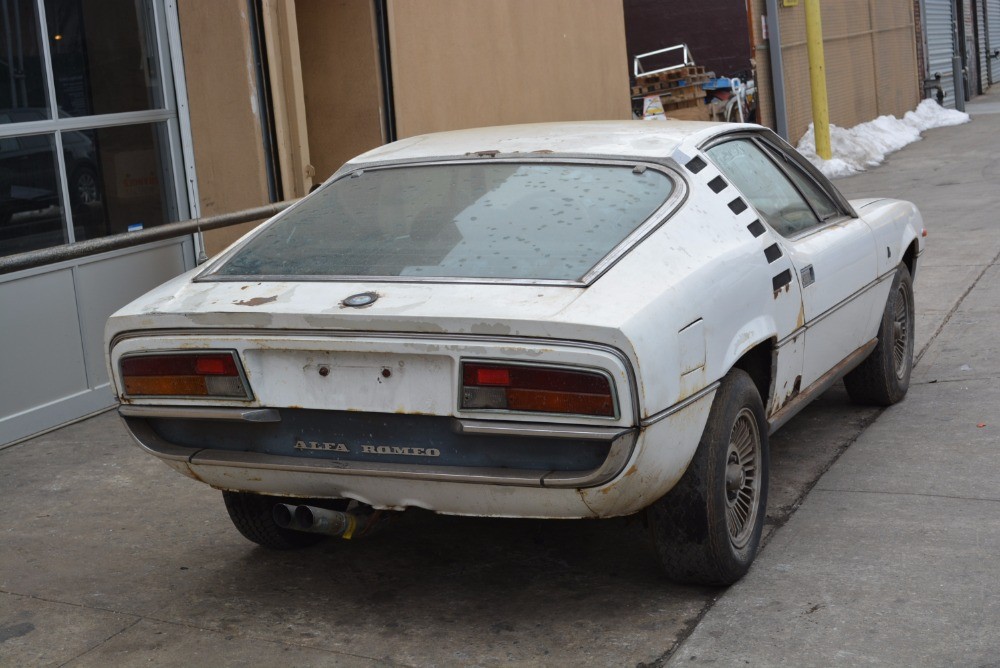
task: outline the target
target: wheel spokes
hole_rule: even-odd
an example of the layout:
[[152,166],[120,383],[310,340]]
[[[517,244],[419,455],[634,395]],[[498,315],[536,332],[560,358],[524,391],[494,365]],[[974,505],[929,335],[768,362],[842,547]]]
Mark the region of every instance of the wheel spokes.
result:
[[732,430],[727,457],[726,480],[726,512],[727,526],[731,541],[736,548],[741,548],[747,544],[754,531],[757,516],[760,511],[760,482],[757,473],[760,465],[761,449],[760,437],[755,417],[749,408],[744,408],[738,415]]
[[893,328],[892,351],[894,367],[897,377],[901,377],[905,374],[910,343],[910,337],[909,297],[901,285],[897,292],[893,316]]

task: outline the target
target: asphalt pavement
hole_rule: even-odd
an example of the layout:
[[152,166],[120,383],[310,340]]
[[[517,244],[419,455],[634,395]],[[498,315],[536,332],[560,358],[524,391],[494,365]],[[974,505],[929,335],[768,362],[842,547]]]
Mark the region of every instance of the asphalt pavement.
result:
[[887,165],[837,183],[850,198],[887,193],[917,202],[929,230],[927,250],[918,268],[915,292],[919,359],[906,400],[882,412],[818,481],[786,524],[774,533],[747,576],[717,599],[680,647],[671,653],[666,665],[769,666],[1000,666],[1000,263],[1000,88],[968,104],[973,123],[930,131],[923,140],[890,157]]
[[886,195],[913,200],[922,208],[930,234],[916,281],[918,361],[907,400],[885,411],[853,406],[837,385],[786,425],[772,440],[772,485],[764,547],[749,575],[728,590],[671,585],[662,578],[644,528],[637,520],[556,522],[445,517],[412,510],[364,541],[335,541],[293,553],[274,553],[248,543],[231,527],[218,492],[175,473],[134,446],[112,411],[0,451],[0,666],[101,666],[660,665],[709,663],[722,666],[941,665],[1000,666],[1000,382],[1000,219],[1000,89],[971,103],[972,124],[934,130],[875,170],[837,182],[849,197]]

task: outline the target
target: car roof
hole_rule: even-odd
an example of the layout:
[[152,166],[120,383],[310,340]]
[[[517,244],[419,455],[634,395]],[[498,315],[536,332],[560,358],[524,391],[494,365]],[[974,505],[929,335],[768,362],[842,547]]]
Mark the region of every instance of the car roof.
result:
[[692,156],[698,144],[724,132],[758,127],[744,124],[680,121],[634,121],[584,121],[514,125],[467,129],[414,136],[379,147],[350,160],[345,167],[391,161],[425,160],[432,158],[470,155],[549,154],[661,159],[671,156],[679,149]]

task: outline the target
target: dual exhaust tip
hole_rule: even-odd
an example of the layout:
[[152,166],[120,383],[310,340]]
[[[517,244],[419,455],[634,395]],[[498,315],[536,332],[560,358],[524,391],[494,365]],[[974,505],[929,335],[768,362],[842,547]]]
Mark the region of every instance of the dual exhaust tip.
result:
[[350,539],[356,530],[362,527],[365,519],[349,513],[306,505],[293,505],[278,503],[273,506],[272,515],[275,522],[280,528],[311,533],[317,533],[332,536],[340,536],[346,539]]

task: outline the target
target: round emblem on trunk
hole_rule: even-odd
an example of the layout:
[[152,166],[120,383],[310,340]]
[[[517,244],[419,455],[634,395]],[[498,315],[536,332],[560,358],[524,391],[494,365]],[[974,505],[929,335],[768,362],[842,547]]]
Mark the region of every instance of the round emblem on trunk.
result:
[[367,306],[373,303],[378,299],[379,295],[374,292],[366,292],[349,296],[342,301],[342,306],[357,308]]

